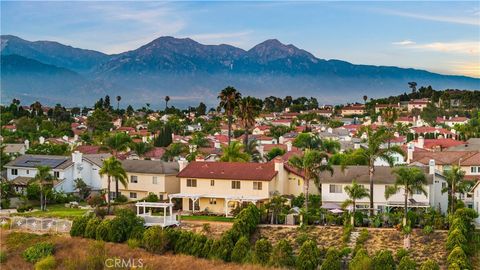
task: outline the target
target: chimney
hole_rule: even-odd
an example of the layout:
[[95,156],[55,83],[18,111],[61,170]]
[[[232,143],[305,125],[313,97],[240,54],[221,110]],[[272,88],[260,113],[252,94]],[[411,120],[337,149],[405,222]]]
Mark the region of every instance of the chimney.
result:
[[258,151],[260,155],[260,157],[261,157],[263,158],[265,154],[264,149],[264,145],[261,145],[261,144],[257,146]]
[[394,132],[394,137],[398,138],[400,135],[398,132]]
[[81,164],[83,159],[83,155],[82,153],[78,151],[74,151],[72,154],[72,162],[76,164]]
[[358,141],[354,142],[354,149],[360,149],[360,142],[356,142]]
[[431,175],[435,174],[435,161],[436,160],[432,159],[430,160],[429,161],[429,174]]
[[443,119],[444,120],[446,120],[446,116],[444,114]]
[[61,138],[65,141],[68,141],[69,137],[65,135],[66,136],[64,136]]
[[28,139],[24,141],[25,149],[28,150],[30,145],[29,146],[30,143]]
[[423,149],[424,147],[424,143],[425,141],[423,136],[419,136],[417,142],[418,140],[417,146],[418,144],[418,147]]
[[179,168],[179,172],[183,170],[188,164],[188,162],[185,158],[181,158],[178,160]]
[[286,139],[282,136],[280,136],[279,139],[279,144],[284,144],[285,140]]
[[201,162],[205,161],[205,159],[203,155],[199,154],[198,156],[197,154],[195,161],[197,161]]
[[292,150],[292,142],[290,141],[289,140],[286,144],[287,148],[287,152],[293,151]]
[[405,162],[409,163],[413,160],[413,156],[415,148],[414,144],[412,143],[408,143],[407,150],[407,161]]
[[328,133],[332,134],[333,133],[333,129],[329,127],[327,130]]
[[216,149],[220,149],[221,147],[221,145],[219,141],[217,140],[215,140],[214,143],[214,148]]
[[45,142],[45,138],[42,136],[39,137],[39,142],[40,144],[44,144]]

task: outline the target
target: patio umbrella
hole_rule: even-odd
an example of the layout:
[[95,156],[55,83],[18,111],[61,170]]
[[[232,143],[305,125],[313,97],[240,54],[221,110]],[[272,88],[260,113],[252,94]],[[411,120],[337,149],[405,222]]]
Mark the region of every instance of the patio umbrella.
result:
[[339,213],[343,213],[344,211],[340,209],[331,209],[333,210],[328,210],[331,212],[336,214]]

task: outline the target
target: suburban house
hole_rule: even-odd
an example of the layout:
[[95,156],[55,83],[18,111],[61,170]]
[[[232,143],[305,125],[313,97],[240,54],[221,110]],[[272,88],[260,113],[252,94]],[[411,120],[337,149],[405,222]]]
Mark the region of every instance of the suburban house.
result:
[[380,113],[381,111],[386,109],[389,108],[397,110],[401,110],[400,102],[396,104],[376,104],[375,107],[375,111],[376,113]]
[[[473,209],[478,213],[480,213],[480,181],[477,181],[475,185],[473,186],[471,190],[471,194],[473,202]],[[480,216],[475,219],[475,224],[476,222],[479,226],[480,224]]]
[[365,106],[361,104],[354,104],[343,107],[341,110],[341,114],[342,116],[361,115],[365,113]]
[[423,111],[424,108],[426,108],[429,102],[429,99],[415,99],[410,101],[409,101],[407,106],[408,112],[410,112],[415,109],[417,109],[421,111]]
[[[120,194],[124,195],[130,200],[139,200],[148,196],[149,192],[157,195],[160,200],[166,200],[168,195],[172,193],[178,193],[180,190],[179,180],[176,176],[179,170],[179,166],[177,162],[170,162],[147,160],[122,160],[122,165],[127,174],[128,182],[126,187],[119,183],[119,190]],[[115,181],[112,180],[111,185],[111,191],[110,198],[115,198]],[[108,184],[107,176],[106,175],[102,177],[102,188],[106,189]]]
[[3,152],[8,155],[11,156],[13,156],[24,155],[29,148],[29,142],[28,140],[24,140],[26,141],[22,144],[23,143],[10,143],[2,144],[2,146],[4,146]]
[[[334,175],[327,172],[320,174],[322,204],[341,208],[342,203],[349,198],[344,189],[346,186],[351,184],[354,179],[360,184],[364,185],[369,190],[369,170],[368,166],[349,166],[343,170],[340,166],[334,166]],[[448,207],[448,198],[447,193],[442,193],[441,189],[447,184],[444,177],[439,171],[435,170],[435,163],[433,162],[428,166],[420,167],[425,173],[428,183],[425,187],[427,193],[426,197],[423,193],[415,192],[408,200],[408,207],[413,208],[422,208],[433,207],[445,213]],[[374,177],[374,208],[378,211],[389,211],[389,209],[396,207],[403,207],[404,203],[404,192],[402,189],[398,192],[387,199],[385,197],[385,191],[388,186],[394,185],[397,176],[392,172],[393,168],[386,166],[382,167],[376,167]],[[369,209],[369,198],[367,197],[357,201],[357,208]]]
[[102,154],[84,155],[76,150],[71,156],[35,155],[23,155],[10,162],[5,165],[7,172],[7,180],[11,181],[15,189],[20,193],[36,175],[38,166],[46,166],[50,167],[55,178],[54,185],[54,190],[70,193],[75,191],[75,179],[81,178],[84,182],[94,190],[101,189],[101,179],[98,172],[102,165],[103,159],[109,156],[109,154]]

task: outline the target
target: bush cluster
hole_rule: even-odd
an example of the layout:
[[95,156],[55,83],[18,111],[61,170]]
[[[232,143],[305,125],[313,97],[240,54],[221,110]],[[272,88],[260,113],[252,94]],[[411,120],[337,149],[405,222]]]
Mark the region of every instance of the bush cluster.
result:
[[446,247],[449,254],[447,258],[448,268],[451,269],[471,269],[471,263],[468,255],[471,255],[471,251],[467,239],[472,239],[475,228],[472,221],[479,216],[473,209],[465,208],[461,208],[456,210],[455,214],[450,217],[451,219],[449,231],[446,243]]
[[43,258],[53,254],[54,250],[54,246],[52,243],[46,242],[41,242],[33,245],[25,250],[22,254],[23,257],[27,262],[34,263],[38,261]]

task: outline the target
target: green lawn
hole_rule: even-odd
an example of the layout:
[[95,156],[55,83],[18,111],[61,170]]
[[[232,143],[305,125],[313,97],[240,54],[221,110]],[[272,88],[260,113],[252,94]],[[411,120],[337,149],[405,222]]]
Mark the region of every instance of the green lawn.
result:
[[184,215],[186,216],[181,216],[181,220],[185,220],[202,221],[222,222],[233,222],[234,220],[235,219],[231,217],[213,216],[206,216],[190,215],[192,216]]
[[[17,213],[16,215],[20,216],[33,217],[39,217],[60,218],[65,218],[72,219],[76,217],[84,215],[88,210],[76,208],[68,208],[63,205],[65,204],[57,204],[53,205],[47,205],[47,211],[38,211],[23,213]],[[39,210],[39,206],[34,209]]]

